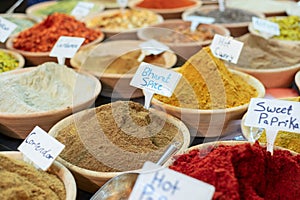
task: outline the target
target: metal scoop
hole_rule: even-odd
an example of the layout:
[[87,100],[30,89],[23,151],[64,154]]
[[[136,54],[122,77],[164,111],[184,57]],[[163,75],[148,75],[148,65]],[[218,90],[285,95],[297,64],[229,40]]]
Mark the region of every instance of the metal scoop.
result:
[[[137,171],[130,172],[121,174],[111,179],[106,183],[92,196],[90,200],[126,200],[128,199],[134,185],[138,176],[141,171],[137,169]],[[171,144],[168,148],[164,153],[156,164],[161,165],[165,163],[173,154],[177,152],[180,146],[180,142],[176,142],[172,144]]]

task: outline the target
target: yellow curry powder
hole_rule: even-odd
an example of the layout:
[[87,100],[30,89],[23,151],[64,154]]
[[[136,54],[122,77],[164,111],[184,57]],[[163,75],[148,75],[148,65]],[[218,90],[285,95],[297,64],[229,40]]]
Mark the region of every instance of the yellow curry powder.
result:
[[167,104],[179,107],[198,109],[221,109],[239,106],[248,103],[252,97],[256,97],[258,93],[255,88],[250,85],[238,75],[231,73],[220,59],[214,57],[209,47],[205,47],[193,56],[181,67],[175,70],[183,75],[171,97],[166,97],[155,94],[155,98]]

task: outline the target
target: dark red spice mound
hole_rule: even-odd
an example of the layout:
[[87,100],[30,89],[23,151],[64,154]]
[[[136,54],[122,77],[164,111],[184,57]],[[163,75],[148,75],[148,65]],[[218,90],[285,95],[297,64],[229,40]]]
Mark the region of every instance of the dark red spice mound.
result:
[[94,30],[86,27],[84,23],[77,20],[72,16],[66,14],[60,13],[54,13],[46,18],[46,19],[32,27],[21,32],[19,34],[13,41],[13,47],[20,50],[32,52],[50,52],[56,42],[60,36],[82,37],[86,39],[82,45],[87,44],[97,39],[103,33],[99,30]]
[[208,183],[214,185],[216,189],[213,199],[218,200],[225,199],[236,200],[240,199],[249,200],[271,200],[278,199],[293,200],[300,197],[300,155],[294,156],[289,151],[279,150],[275,150],[273,156],[257,143],[253,145],[248,143],[232,146],[226,146],[222,145],[214,148],[210,151],[206,150],[193,150],[186,154],[179,156],[170,168]]

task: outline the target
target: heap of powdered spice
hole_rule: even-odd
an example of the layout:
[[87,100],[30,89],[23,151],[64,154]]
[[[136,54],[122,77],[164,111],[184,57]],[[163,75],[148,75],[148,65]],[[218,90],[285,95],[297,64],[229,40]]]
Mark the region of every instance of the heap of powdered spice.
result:
[[185,7],[191,6],[195,4],[195,1],[187,0],[178,0],[174,1],[164,0],[144,0],[140,2],[135,6],[139,7],[157,9],[169,9]]
[[264,147],[256,143],[254,144],[246,143],[232,146],[226,145],[221,145],[217,147],[212,147],[212,149],[196,149],[192,150],[186,154],[179,156],[170,168],[215,186],[214,200],[228,199],[233,200],[272,200],[277,199],[294,200],[300,198],[300,155],[292,155],[289,151],[283,150],[275,150],[272,156]]
[[83,45],[91,42],[95,40],[101,36],[102,32],[98,30],[87,28],[85,24],[75,19],[75,17],[66,14],[60,13],[54,13],[50,15],[46,19],[30,28],[23,31],[18,34],[16,38],[14,38],[13,43],[13,47],[19,50],[27,51],[32,52],[50,52],[56,42],[60,36],[64,36],[79,37],[85,38]]
[[225,65],[223,61],[213,56],[213,55],[209,47],[205,47],[190,58],[183,66],[178,68],[176,71],[182,74],[182,77],[175,89],[171,97],[167,97],[159,95],[155,95],[155,98],[167,104],[183,108],[202,109],[221,109],[235,107],[249,103],[251,98],[256,97],[258,93],[254,87],[249,84],[242,78],[238,75],[230,72]]

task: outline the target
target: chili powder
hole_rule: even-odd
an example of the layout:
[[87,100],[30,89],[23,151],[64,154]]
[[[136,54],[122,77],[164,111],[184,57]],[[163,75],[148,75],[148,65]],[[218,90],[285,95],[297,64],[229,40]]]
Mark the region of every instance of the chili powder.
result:
[[271,200],[278,199],[293,200],[300,197],[300,155],[293,156],[289,151],[283,150],[274,150],[273,156],[256,142],[255,144],[246,143],[233,146],[223,145],[207,150],[192,150],[186,154],[180,155],[170,167],[172,169],[213,185],[216,189],[213,198],[215,200],[227,199],[234,200],[240,199],[249,200]]

